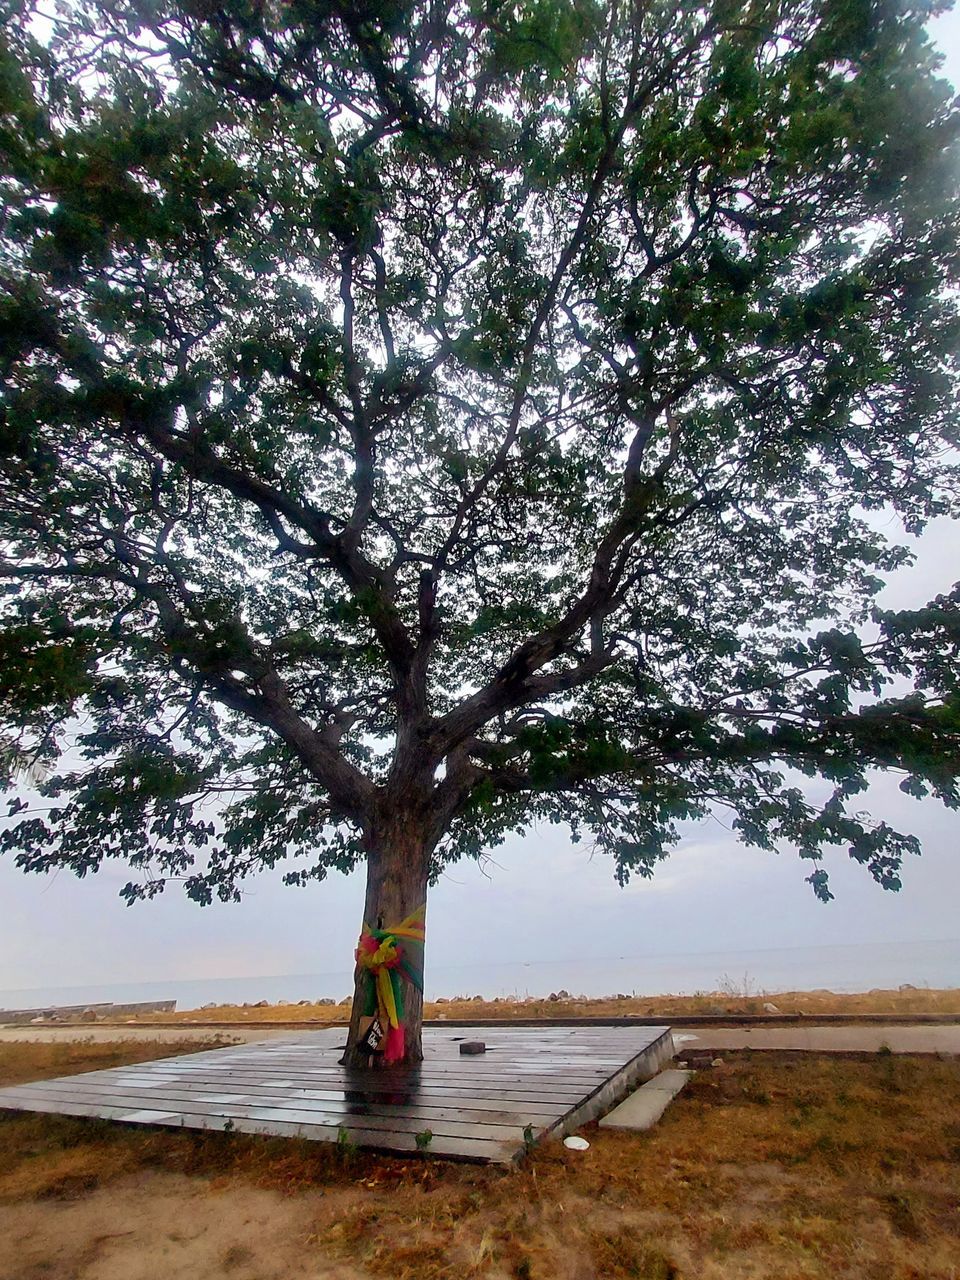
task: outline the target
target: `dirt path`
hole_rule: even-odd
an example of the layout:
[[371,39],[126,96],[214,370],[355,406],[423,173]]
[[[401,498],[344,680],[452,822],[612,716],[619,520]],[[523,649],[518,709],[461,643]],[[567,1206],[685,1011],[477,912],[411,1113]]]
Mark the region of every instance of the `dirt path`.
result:
[[0,1277],[19,1280],[149,1280],[206,1280],[227,1275],[234,1280],[353,1280],[365,1273],[328,1261],[310,1240],[326,1227],[333,1197],[317,1193],[290,1198],[269,1190],[233,1185],[219,1189],[208,1180],[150,1172],[73,1199],[50,1199],[0,1207]]
[[[885,1046],[895,1053],[944,1053],[960,1055],[960,1025],[819,1026],[702,1028],[673,1023],[674,1036],[696,1037],[678,1042],[678,1056],[682,1056],[684,1044],[693,1050],[713,1049],[726,1050],[749,1048],[799,1050],[822,1052],[875,1052]],[[50,1042],[140,1040],[164,1043],[221,1038],[224,1044],[255,1042],[297,1033],[289,1028],[206,1028],[202,1026],[153,1027],[139,1025],[91,1026],[69,1027],[0,1027],[0,1044],[6,1041],[41,1043]]]
[[874,1026],[821,1027],[815,1026],[706,1028],[672,1025],[679,1058],[683,1056],[684,1048],[695,1051],[709,1048],[719,1050],[747,1049],[806,1050],[816,1052],[875,1052],[885,1047],[894,1053],[943,1053],[960,1055],[960,1025]]

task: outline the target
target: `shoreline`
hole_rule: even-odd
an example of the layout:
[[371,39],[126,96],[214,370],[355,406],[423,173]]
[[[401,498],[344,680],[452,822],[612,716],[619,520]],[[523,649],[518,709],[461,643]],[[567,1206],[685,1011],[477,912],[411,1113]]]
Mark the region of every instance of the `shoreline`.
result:
[[[425,1021],[465,1025],[480,1021],[524,1022],[559,1021],[639,1022],[685,1021],[692,1025],[721,1025],[725,1022],[785,1024],[821,1020],[825,1022],[948,1022],[960,1020],[960,988],[926,989],[903,984],[897,989],[840,994],[824,989],[755,994],[720,991],[695,995],[615,996],[586,999],[561,990],[545,998],[508,999],[475,997],[441,998],[423,1003]],[[29,1020],[15,1010],[0,1010],[0,1025],[167,1027],[204,1025],[212,1028],[249,1027],[301,1027],[346,1023],[350,1017],[351,998],[337,1001],[330,997],[315,1001],[260,1001],[237,1004],[207,1004],[198,1008],[171,1009],[168,1001],[162,1010],[146,1011],[107,1006],[35,1007]]]
[[[609,1000],[623,992],[638,1000],[690,997],[727,1001],[749,997],[775,1000],[780,993],[813,992],[825,988],[839,996],[862,996],[877,990],[888,992],[910,983],[922,990],[940,991],[960,985],[960,938],[902,942],[830,944],[747,950],[670,951],[666,938],[661,954],[564,959],[532,957],[526,961],[444,964],[440,955],[431,953],[425,993],[431,1004],[482,994],[487,1002],[536,1003],[564,990],[584,1001]],[[272,1005],[324,998],[338,1002],[353,991],[353,966],[324,968],[325,955],[313,972],[213,975],[189,963],[166,978],[125,981],[118,965],[101,972],[97,978],[79,985],[61,970],[21,986],[8,981],[0,991],[0,1010],[109,1002],[123,1004],[176,998],[179,1010],[268,1002]],[[700,939],[690,938],[687,945],[696,946]]]
[[[528,997],[523,999],[468,997],[439,998],[424,1002],[425,1020],[468,1021],[478,1019],[611,1018],[633,1017],[649,1019],[703,1017],[793,1016],[798,1017],[869,1015],[877,1016],[960,1015],[960,988],[927,989],[903,983],[897,989],[876,989],[855,993],[838,993],[823,989],[757,993],[722,990],[694,995],[663,994],[644,996],[619,994],[592,998],[574,996],[563,989],[546,997]],[[335,1002],[331,998],[314,1002],[257,1002],[235,1005],[208,1004],[199,1009],[177,1011],[176,1020],[199,1015],[210,1021],[280,1020],[298,1022],[305,1020],[347,1021],[350,1013],[350,998]],[[157,1015],[145,1015],[145,1019],[157,1020]]]

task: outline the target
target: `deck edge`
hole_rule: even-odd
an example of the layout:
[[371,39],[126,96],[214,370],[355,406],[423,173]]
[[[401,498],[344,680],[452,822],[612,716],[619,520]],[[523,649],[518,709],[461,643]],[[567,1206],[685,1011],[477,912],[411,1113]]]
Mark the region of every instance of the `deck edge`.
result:
[[671,1028],[665,1025],[661,1035],[641,1050],[613,1075],[603,1082],[589,1095],[540,1134],[537,1142],[545,1142],[566,1136],[575,1130],[607,1113],[624,1099],[631,1089],[653,1078],[676,1054]]

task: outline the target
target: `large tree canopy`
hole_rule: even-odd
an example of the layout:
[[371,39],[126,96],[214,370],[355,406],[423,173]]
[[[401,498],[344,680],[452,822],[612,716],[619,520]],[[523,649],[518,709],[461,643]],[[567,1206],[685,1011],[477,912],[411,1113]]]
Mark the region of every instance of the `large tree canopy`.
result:
[[[687,818],[726,807],[742,840],[800,850],[817,894],[830,896],[820,854],[840,846],[890,889],[914,840],[860,814],[855,801],[875,768],[900,771],[905,789],[956,804],[960,749],[960,590],[914,612],[878,612],[873,597],[906,553],[877,531],[894,511],[909,532],[957,508],[958,113],[924,32],[926,0],[358,0],[73,0],[54,14],[25,0],[5,0],[0,69],[0,364],[3,380],[0,432],[0,687],[5,765],[15,796],[1,843],[28,871],[67,867],[82,875],[115,857],[135,868],[128,897],[148,896],[174,877],[199,901],[234,895],[243,875],[289,858],[287,879],[299,883],[396,846],[435,872],[537,819],[562,822],[612,855],[618,878],[650,873]],[[831,782],[819,800],[800,774]]]

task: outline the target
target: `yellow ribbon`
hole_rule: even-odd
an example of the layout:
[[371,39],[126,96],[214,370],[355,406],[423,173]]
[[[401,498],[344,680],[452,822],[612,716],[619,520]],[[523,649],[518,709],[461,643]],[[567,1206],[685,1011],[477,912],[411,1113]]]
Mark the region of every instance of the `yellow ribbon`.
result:
[[425,905],[408,915],[399,925],[375,931],[368,925],[364,925],[364,932],[370,936],[383,935],[376,950],[372,951],[358,947],[357,956],[358,965],[369,972],[374,979],[379,1011],[389,1026],[397,1028],[400,1024],[393,984],[391,980],[391,969],[398,954],[396,939],[408,939],[422,944],[425,936]]
[[393,988],[389,971],[385,968],[381,968],[377,973],[376,977],[379,1007],[385,1012],[389,1025],[395,1027],[399,1026],[399,1019],[395,1001]]

